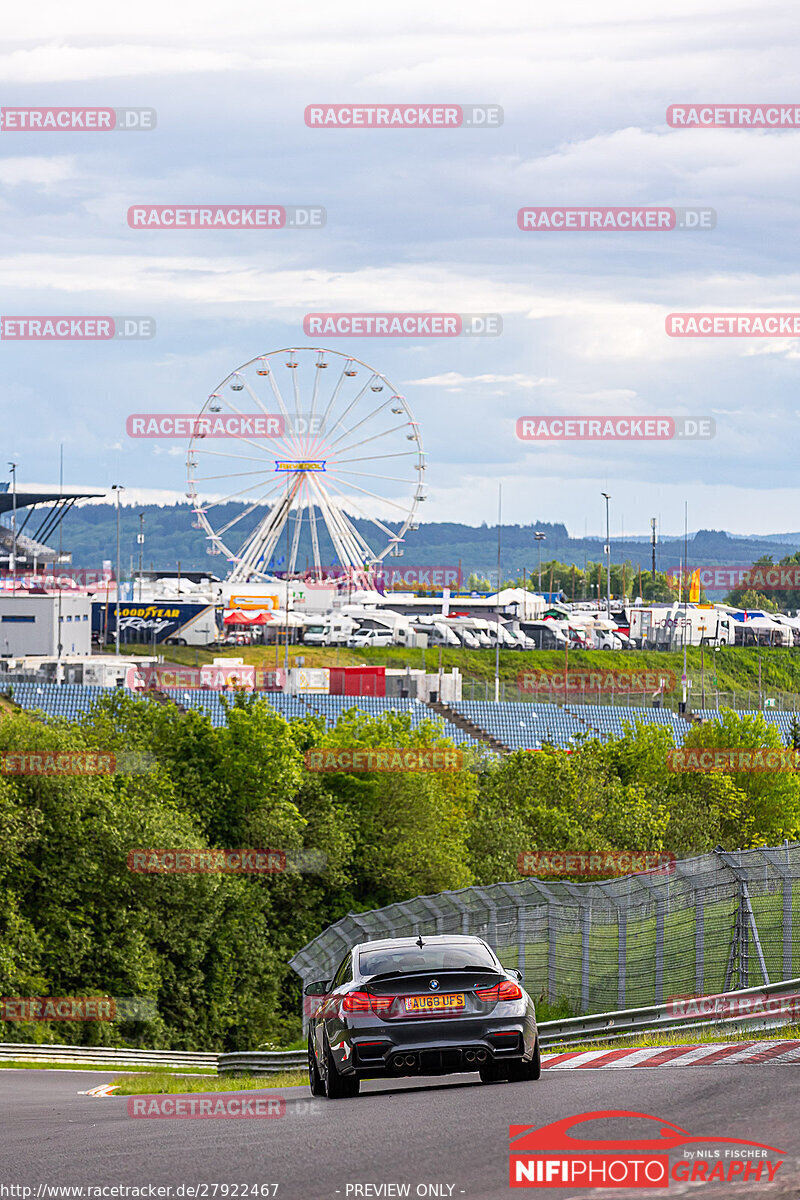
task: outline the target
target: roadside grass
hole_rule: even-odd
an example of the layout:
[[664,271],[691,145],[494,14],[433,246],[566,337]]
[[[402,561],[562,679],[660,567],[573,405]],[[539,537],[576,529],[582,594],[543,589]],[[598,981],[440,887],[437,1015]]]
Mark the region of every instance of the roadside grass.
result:
[[797,1040],[800,1046],[800,1025],[796,1023],[770,1030],[762,1029],[749,1031],[739,1028],[735,1030],[726,1030],[715,1025],[708,1028],[683,1033],[657,1032],[623,1035],[600,1042],[592,1041],[577,1043],[552,1044],[542,1048],[542,1056],[571,1052],[602,1051],[623,1048],[662,1048],[710,1044],[747,1043],[758,1041],[782,1041]]
[[307,1085],[308,1077],[305,1071],[299,1070],[279,1074],[261,1075],[226,1075],[207,1078],[181,1078],[164,1071],[120,1077],[113,1082],[117,1087],[115,1095],[179,1094],[284,1088]]

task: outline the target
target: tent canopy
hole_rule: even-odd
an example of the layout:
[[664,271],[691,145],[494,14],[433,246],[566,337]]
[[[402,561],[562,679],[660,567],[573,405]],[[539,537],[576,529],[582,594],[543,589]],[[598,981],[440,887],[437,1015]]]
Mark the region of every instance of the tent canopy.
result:
[[237,625],[249,627],[256,626],[263,626],[270,622],[273,618],[262,610],[255,612],[246,612],[234,609],[225,612],[223,622],[225,626],[230,626]]

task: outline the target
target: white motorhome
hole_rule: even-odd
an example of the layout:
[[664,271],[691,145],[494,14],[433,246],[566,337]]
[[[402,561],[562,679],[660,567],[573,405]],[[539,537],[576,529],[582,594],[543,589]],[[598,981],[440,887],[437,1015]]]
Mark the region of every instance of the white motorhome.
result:
[[613,622],[603,619],[597,619],[593,625],[588,626],[588,631],[594,648],[604,650],[621,650],[624,645],[622,639]]
[[496,647],[499,638],[500,649],[520,649],[524,648],[505,626],[502,622],[488,622],[487,632],[492,648]]
[[455,621],[448,627],[453,631],[463,647],[467,649],[479,649],[481,644],[475,633],[460,621]]
[[346,645],[349,637],[353,634],[356,628],[356,621],[347,615],[334,611],[317,618],[310,618],[303,640],[305,644],[313,645],[340,646]]
[[376,630],[390,634],[390,640],[387,644],[410,647],[416,645],[414,630],[408,616],[390,609],[379,608],[372,606],[348,605],[339,610],[345,615],[353,619],[354,627],[350,636],[355,636],[369,630]]
[[468,629],[477,642],[479,648],[489,648],[493,643],[488,633],[489,622],[485,618],[474,617],[470,618],[459,618],[459,626]]
[[462,643],[454,630],[444,617],[437,621],[432,617],[422,617],[413,624],[417,632],[427,635],[429,647],[461,647]]

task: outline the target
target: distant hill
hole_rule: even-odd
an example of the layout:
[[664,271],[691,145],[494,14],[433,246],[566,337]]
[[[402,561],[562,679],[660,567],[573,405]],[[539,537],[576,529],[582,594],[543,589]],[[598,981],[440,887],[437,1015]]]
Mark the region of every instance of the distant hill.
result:
[[[124,577],[138,564],[139,514],[144,513],[144,567],[157,569],[208,570],[225,577],[229,566],[223,556],[208,555],[204,531],[193,527],[193,514],[188,503],[169,506],[122,507],[120,519],[121,562]],[[432,522],[407,535],[403,557],[390,562],[397,566],[461,566],[465,578],[472,572],[493,580],[496,576],[497,526],[476,526],[447,522]],[[539,556],[533,532],[544,532],[547,538],[541,545],[543,563],[553,559],[580,567],[603,559],[603,539],[571,537],[564,523],[536,522],[501,527],[501,563],[505,578],[534,570]],[[689,565],[748,565],[761,555],[772,555],[776,561],[800,548],[800,534],[772,534],[749,538],[715,530],[699,530],[689,537]],[[63,548],[72,552],[74,566],[98,568],[104,559],[116,559],[116,507],[110,504],[74,508],[63,521]],[[649,571],[652,551],[648,540],[612,538],[612,561],[628,561]],[[660,571],[679,566],[683,552],[683,536],[662,536],[657,547],[657,566]],[[216,528],[239,517],[234,529],[240,540],[257,519],[255,514],[244,515],[244,506],[230,503],[215,510]],[[297,563],[302,569],[312,557],[308,521],[303,522]],[[336,559],[324,526],[320,522],[320,550],[326,564]],[[276,570],[282,568],[287,552],[285,537],[272,563]],[[375,529],[369,521],[354,522],[370,542]],[[398,523],[386,522],[396,532]]]

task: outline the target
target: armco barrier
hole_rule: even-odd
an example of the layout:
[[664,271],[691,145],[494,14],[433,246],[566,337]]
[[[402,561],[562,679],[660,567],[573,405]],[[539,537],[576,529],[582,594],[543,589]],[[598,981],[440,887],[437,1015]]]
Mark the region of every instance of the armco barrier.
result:
[[171,1069],[216,1069],[219,1055],[214,1053],[160,1050],[145,1050],[109,1047],[91,1047],[56,1044],[34,1044],[8,1042],[0,1044],[0,1061],[19,1061],[63,1064],[67,1066],[72,1064],[128,1067],[159,1066]]
[[220,1055],[218,1061],[218,1074],[247,1072],[266,1075],[306,1069],[308,1061],[306,1051],[288,1051],[268,1052],[253,1051],[249,1052],[235,1052]]
[[[800,1023],[798,1011],[781,1013],[757,1012],[750,1015],[739,1013],[726,1016],[712,1014],[700,1019],[678,1018],[672,1010],[672,1002],[661,1005],[582,1016],[539,1024],[540,1040],[543,1049],[556,1045],[575,1043],[600,1042],[642,1032],[675,1033],[711,1027],[722,1031],[731,1032],[741,1029],[776,1028],[787,1024]],[[800,978],[759,987],[718,994],[713,998],[736,1002],[764,995],[776,999],[783,997],[796,997],[800,992]]]
[[[306,1051],[246,1051],[217,1054],[196,1052],[136,1050],[115,1048],[9,1043],[0,1043],[0,1061],[24,1061],[70,1065],[91,1065],[121,1067],[161,1066],[173,1070],[199,1069],[216,1070],[218,1074],[246,1073],[266,1075],[306,1069]],[[645,1032],[682,1033],[711,1027],[722,1032],[774,1028],[799,1021],[795,1012],[723,1016],[712,1014],[698,1020],[675,1018],[671,1004],[593,1014],[539,1024],[542,1051],[571,1044],[602,1043],[608,1040]],[[800,995],[800,978],[764,986],[721,994],[713,998],[739,1002],[750,997],[794,997]]]
[[162,1067],[172,1070],[205,1070],[223,1073],[246,1071],[262,1074],[272,1074],[305,1068],[307,1064],[306,1051],[285,1051],[271,1052],[261,1051],[218,1053],[75,1046],[58,1044],[34,1044],[7,1042],[0,1044],[0,1063],[13,1061],[60,1064],[67,1067],[72,1065],[127,1068],[146,1067]]

